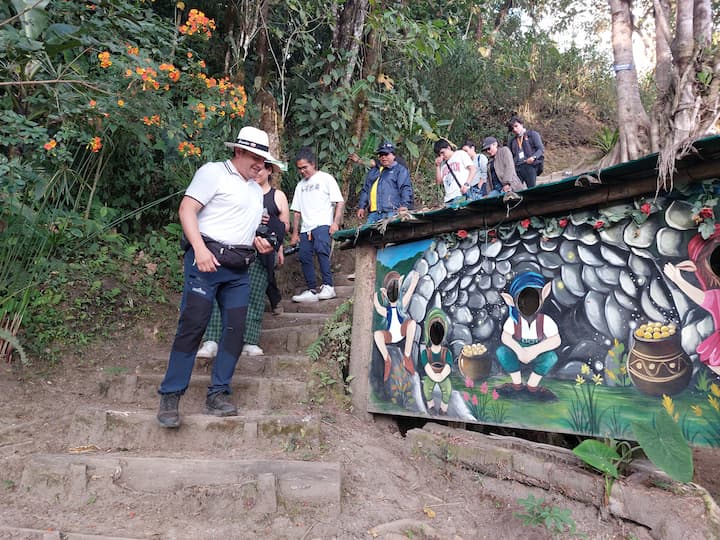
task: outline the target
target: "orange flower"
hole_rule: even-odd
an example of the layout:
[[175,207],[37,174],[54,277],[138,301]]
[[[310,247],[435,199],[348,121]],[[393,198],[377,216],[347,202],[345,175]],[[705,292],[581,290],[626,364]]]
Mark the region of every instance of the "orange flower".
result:
[[117,103],[119,107],[123,107],[125,105],[125,101],[123,99],[119,99],[118,98]]
[[95,153],[99,152],[103,145],[102,144],[100,137],[96,136],[97,137],[93,137],[87,145],[87,148],[91,150],[91,152]]
[[92,99],[91,99],[89,103],[89,105],[91,108],[95,108],[97,104],[96,100]]
[[97,56],[100,61],[100,66],[103,68],[107,68],[111,66],[112,65],[112,61],[110,59],[110,53],[107,51],[105,51],[97,54]]
[[126,44],[126,49],[128,54],[131,55],[138,55],[139,51],[138,47],[133,46],[129,44]]
[[179,153],[184,157],[199,156],[201,155],[201,149],[193,144],[192,142],[184,141],[179,143],[178,148]]
[[208,39],[212,36],[211,31],[216,28],[214,19],[210,19],[202,12],[196,9],[191,9],[188,14],[188,18],[185,24],[181,25],[177,30],[182,34],[190,35],[199,34],[204,34]]
[[46,151],[50,151],[54,149],[57,145],[57,143],[55,139],[51,139],[51,140],[44,144],[43,147]]

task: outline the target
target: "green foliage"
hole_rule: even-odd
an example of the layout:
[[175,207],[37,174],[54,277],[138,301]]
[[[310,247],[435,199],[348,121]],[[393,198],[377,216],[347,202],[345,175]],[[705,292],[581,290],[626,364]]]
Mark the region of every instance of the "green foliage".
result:
[[679,426],[670,414],[664,411],[654,417],[651,423],[631,422],[633,432],[638,441],[638,446],[632,446],[629,442],[610,440],[603,442],[591,439],[585,440],[573,449],[573,453],[587,464],[601,472],[605,476],[606,499],[607,503],[614,482],[631,462],[636,451],[642,450],[651,462],[677,482],[688,482],[692,480],[693,473],[692,452]]
[[619,130],[616,128],[612,128],[604,126],[593,136],[593,145],[601,151],[606,156],[615,146],[618,142],[619,138]]
[[678,423],[668,414],[662,412],[655,416],[654,421],[649,424],[637,422],[631,423],[633,432],[645,454],[655,465],[666,473],[674,480],[681,482],[691,482],[693,475],[693,466],[692,451],[686,440]]
[[569,533],[574,535],[576,532],[576,524],[569,509],[562,509],[547,502],[543,498],[537,499],[531,494],[524,499],[518,499],[517,502],[526,510],[523,512],[515,512],[514,515],[522,520],[523,525],[534,527],[541,526],[548,530],[550,533],[557,534]]
[[[313,374],[316,379],[318,387],[323,391],[330,389],[341,381],[344,394],[350,394],[349,384],[351,379],[348,375],[348,370],[351,347],[352,319],[352,311],[353,299],[348,299],[339,306],[333,315],[325,323],[317,339],[310,344],[306,352],[311,361],[316,364],[313,368]],[[312,397],[317,402],[323,402],[325,398],[321,393]]]

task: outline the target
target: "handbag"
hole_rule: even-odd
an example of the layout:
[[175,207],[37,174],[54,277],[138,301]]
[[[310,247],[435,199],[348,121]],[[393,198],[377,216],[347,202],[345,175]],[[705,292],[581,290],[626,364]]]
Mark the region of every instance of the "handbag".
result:
[[245,270],[255,261],[256,253],[254,246],[246,245],[230,245],[219,242],[203,235],[202,237],[208,250],[213,254],[222,267],[234,270]]

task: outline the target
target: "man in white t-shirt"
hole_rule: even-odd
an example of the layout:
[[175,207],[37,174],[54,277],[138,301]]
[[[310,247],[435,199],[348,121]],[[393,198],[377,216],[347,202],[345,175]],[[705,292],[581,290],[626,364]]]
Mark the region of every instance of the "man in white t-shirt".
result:
[[[330,263],[331,241],[332,234],[339,230],[343,215],[344,201],[337,182],[333,176],[327,173],[317,170],[317,162],[314,152],[308,147],[303,147],[298,152],[296,159],[296,166],[302,178],[296,186],[291,206],[293,213],[293,230],[290,242],[293,246],[300,243],[298,256],[306,282],[307,290],[291,298],[295,302],[315,302],[336,297]],[[313,258],[314,254],[317,258],[323,284],[318,291]]]
[[484,197],[488,195],[488,159],[483,153],[478,153],[474,141],[470,139],[466,139],[461,149],[466,152],[476,165],[476,172],[470,183],[470,188],[466,194],[468,200],[476,200]]
[[478,169],[470,157],[464,150],[454,150],[446,139],[440,139],[435,142],[433,149],[437,157],[435,163],[435,175],[437,184],[443,184],[445,191],[444,201],[447,206],[459,203],[466,200],[466,195],[471,187],[470,183]]
[[269,138],[265,132],[252,127],[243,127],[235,141],[224,144],[234,149],[232,158],[222,162],[207,163],[196,172],[180,204],[179,216],[186,242],[184,261],[184,285],[178,325],[165,376],[158,390],[161,397],[157,419],[162,427],[177,428],[180,424],[178,409],[179,400],[189,385],[196,354],[211,314],[213,301],[217,300],[224,323],[207,393],[205,413],[217,416],[237,416],[237,409],[230,398],[230,385],[237,360],[242,350],[249,295],[248,262],[256,250],[264,254],[273,250],[270,242],[256,234],[263,212],[263,190],[252,180],[264,166],[266,160],[273,160],[268,148]]

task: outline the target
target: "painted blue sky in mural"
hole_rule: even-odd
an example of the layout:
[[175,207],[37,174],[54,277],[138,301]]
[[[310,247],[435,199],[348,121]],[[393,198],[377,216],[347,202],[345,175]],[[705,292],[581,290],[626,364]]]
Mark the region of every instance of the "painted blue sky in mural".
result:
[[377,260],[388,267],[392,267],[399,262],[425,251],[430,244],[432,243],[433,239],[425,239],[401,245],[397,245],[393,246],[389,249],[382,249],[378,251]]

